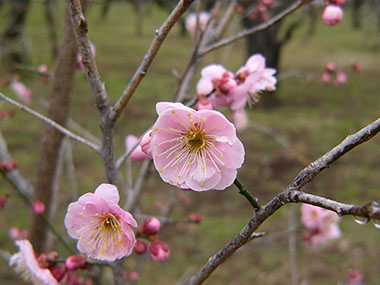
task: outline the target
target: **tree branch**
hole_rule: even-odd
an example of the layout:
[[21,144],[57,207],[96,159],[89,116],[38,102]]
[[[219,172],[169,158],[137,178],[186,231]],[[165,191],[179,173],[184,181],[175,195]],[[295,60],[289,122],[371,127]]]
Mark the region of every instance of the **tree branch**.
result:
[[0,99],[1,99],[11,104],[19,109],[31,114],[44,122],[54,128],[66,135],[68,137],[89,147],[99,153],[100,151],[100,146],[97,145],[73,133],[67,129],[56,123],[52,120],[22,104],[13,100],[1,93],[0,94]]
[[263,222],[284,205],[288,203],[295,203],[300,202],[307,203],[328,209],[334,211],[339,215],[351,215],[378,218],[380,217],[380,209],[375,202],[367,204],[362,207],[340,203],[326,198],[304,193],[299,190],[308,183],[317,175],[331,164],[358,145],[374,137],[380,130],[380,119],[376,120],[354,134],[350,135],[338,145],[302,170],[292,182],[287,186],[285,190],[276,196],[259,210],[255,212],[253,217],[236,237],[217,253],[209,259],[196,276],[195,276],[187,283],[192,284],[200,284],[208,278],[213,273],[215,269],[232,255],[237,250],[244,245],[249,242],[251,236]]
[[113,113],[111,118],[114,122],[118,119],[122,111],[134,93],[139,84],[146,74],[148,69],[149,68],[157,53],[170,30],[192,3],[195,0],[180,0],[174,9],[159,29],[157,30],[150,47],[128,85],[126,89],[124,90],[122,95],[113,107]]
[[263,23],[248,29],[245,29],[238,33],[225,38],[211,44],[204,48],[200,50],[199,55],[202,56],[218,48],[222,47],[231,43],[244,37],[264,30],[270,27],[280,21],[303,5],[306,2],[303,0],[298,0],[284,10],[267,21]]

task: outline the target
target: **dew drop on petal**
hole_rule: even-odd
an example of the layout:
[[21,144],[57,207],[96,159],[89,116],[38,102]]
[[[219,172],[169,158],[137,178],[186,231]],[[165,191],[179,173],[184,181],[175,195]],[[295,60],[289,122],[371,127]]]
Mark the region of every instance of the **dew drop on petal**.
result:
[[368,217],[356,216],[354,215],[353,217],[354,221],[360,225],[366,225],[369,221],[370,219]]

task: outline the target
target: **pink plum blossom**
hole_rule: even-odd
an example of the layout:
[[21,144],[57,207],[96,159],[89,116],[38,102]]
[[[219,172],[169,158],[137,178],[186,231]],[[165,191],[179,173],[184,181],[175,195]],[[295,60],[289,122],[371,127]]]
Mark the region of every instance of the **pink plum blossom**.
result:
[[179,103],[175,103],[161,102],[156,105],[156,109],[159,116],[153,128],[151,144],[154,164],[162,179],[166,182],[183,189],[189,188],[195,191],[204,191],[212,189],[219,190],[223,190],[232,184],[236,177],[237,173],[237,169],[241,167],[244,159],[244,149],[243,145],[237,137],[235,127],[219,112],[212,110],[204,110],[196,111]]
[[81,196],[78,201],[71,203],[68,207],[64,222],[70,236],[78,241],[77,247],[80,252],[92,258],[100,260],[111,261],[130,255],[136,242],[135,235],[131,227],[137,227],[137,223],[131,214],[120,208],[118,204],[119,200],[119,193],[117,187],[111,184],[102,184],[97,187],[94,193],[87,193]]
[[[190,32],[190,34],[194,35],[196,31],[197,23],[197,14],[195,13],[189,13],[185,20],[185,26],[186,30]],[[210,13],[209,13],[205,11],[201,11],[199,14],[198,23],[200,29],[203,30],[205,29],[210,18]]]
[[30,281],[34,284],[53,285],[58,284],[57,280],[53,276],[51,272],[47,269],[41,268],[34,251],[31,243],[27,240],[18,240],[14,243],[19,247],[19,252],[11,256],[9,261],[9,265],[15,267],[16,272],[20,273],[26,281]]
[[339,6],[330,4],[325,7],[322,13],[322,19],[325,24],[329,26],[331,26],[335,25],[341,21],[343,17],[343,9]]
[[43,202],[39,200],[35,200],[33,203],[32,208],[33,208],[33,212],[36,214],[41,214],[45,212],[45,206]]
[[237,131],[241,131],[247,128],[249,123],[249,120],[246,112],[245,109],[239,109],[241,110],[233,111],[232,116],[232,120],[235,126]]
[[233,73],[230,72],[221,65],[213,64],[207,66],[202,69],[201,73],[201,77],[197,85],[197,92],[198,96],[203,96],[208,95],[212,93],[208,100],[213,106],[218,107],[227,107],[231,105],[233,101],[233,97],[231,96],[233,88],[237,87],[237,82],[235,81]]
[[[129,157],[133,160],[136,161],[142,161],[149,158],[142,150],[141,147],[141,145],[137,145],[137,146],[132,152]],[[127,151],[137,144],[138,140],[139,140],[136,136],[132,135],[128,135],[125,140],[125,144]]]
[[150,243],[149,248],[150,258],[155,262],[162,262],[168,259],[168,258],[170,254],[170,250],[167,244],[159,240],[155,241]]
[[17,80],[11,80],[10,84],[10,88],[24,104],[28,104],[30,102],[30,98],[32,93],[31,89],[27,88],[23,83]]
[[339,85],[343,84],[347,82],[347,74],[343,71],[337,71],[336,74],[335,84],[338,85]]
[[244,66],[239,69],[236,73],[236,77],[239,83],[239,86],[233,90],[233,95],[234,101],[231,106],[232,110],[238,110],[243,108],[250,97],[249,94],[252,93],[257,93],[263,91],[274,91],[276,88],[277,79],[274,75],[277,71],[273,68],[266,68],[265,59],[261,54],[254,54],[249,58]]
[[141,150],[146,154],[149,159],[153,159],[152,154],[151,139],[152,131],[150,131],[145,134],[144,135],[141,142],[140,141]]
[[302,216],[301,215],[302,222],[306,228],[310,230],[306,235],[306,244],[312,247],[316,248],[325,243],[333,239],[337,239],[341,236],[341,232],[337,223],[340,218],[333,212],[322,208],[307,204],[302,204],[301,212]]
[[138,272],[134,271],[130,272],[128,275],[128,279],[132,281],[137,281],[139,278],[140,277]]
[[336,64],[333,62],[328,62],[325,67],[325,71],[330,73],[335,71],[336,69]]

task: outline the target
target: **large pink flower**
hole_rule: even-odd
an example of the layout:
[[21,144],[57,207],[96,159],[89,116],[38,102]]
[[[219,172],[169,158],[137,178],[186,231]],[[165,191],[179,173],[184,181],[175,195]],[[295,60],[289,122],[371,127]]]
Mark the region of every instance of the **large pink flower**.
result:
[[94,259],[112,261],[130,255],[136,242],[135,236],[131,227],[137,227],[137,223],[131,214],[120,208],[118,204],[119,200],[119,194],[116,186],[109,184],[101,184],[95,191],[95,193],[87,193],[81,196],[78,201],[70,204],[64,221],[66,227],[70,236],[75,239],[79,239],[77,246],[79,251]]
[[234,75],[221,65],[213,64],[209,65],[202,69],[201,74],[201,78],[197,84],[197,91],[198,95],[207,95],[214,91],[208,99],[214,107],[226,107],[231,105],[233,101],[232,90],[238,86],[234,78]]
[[239,69],[236,73],[236,77],[239,83],[239,85],[232,92],[233,102],[231,108],[235,110],[243,109],[246,103],[249,98],[249,93],[257,93],[263,91],[274,91],[276,88],[277,79],[273,76],[277,71],[273,68],[265,68],[265,58],[260,54],[254,54],[249,58],[244,66]]
[[189,188],[196,191],[203,191],[213,189],[218,190],[222,190],[231,185],[236,177],[237,173],[237,168],[240,168],[244,159],[244,147],[236,135],[235,127],[219,112],[211,110],[204,110],[196,111],[187,107],[180,103],[173,103],[161,102],[156,105],[157,112],[159,116],[154,126],[151,139],[152,151],[154,163],[162,178],[166,182],[184,189]]
[[56,280],[48,269],[41,268],[34,251],[31,243],[27,240],[18,240],[14,242],[19,248],[19,252],[11,256],[9,263],[10,266],[14,266],[16,271],[22,274],[23,278],[27,281],[32,281],[33,284],[53,285],[58,284],[57,280]]

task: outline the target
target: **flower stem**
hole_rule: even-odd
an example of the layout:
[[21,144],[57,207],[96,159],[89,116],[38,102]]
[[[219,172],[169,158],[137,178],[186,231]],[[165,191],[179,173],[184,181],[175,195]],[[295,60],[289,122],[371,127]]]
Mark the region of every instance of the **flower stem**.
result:
[[257,198],[256,198],[250,194],[250,193],[244,185],[236,178],[234,182],[234,183],[237,187],[239,189],[239,193],[243,195],[250,203],[254,208],[255,210],[259,210],[260,208],[260,206],[257,201]]

